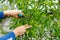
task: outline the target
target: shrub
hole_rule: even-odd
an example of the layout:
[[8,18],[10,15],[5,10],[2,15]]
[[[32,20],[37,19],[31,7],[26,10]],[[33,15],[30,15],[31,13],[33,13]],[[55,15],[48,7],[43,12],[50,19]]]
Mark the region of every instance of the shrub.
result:
[[[18,26],[27,24],[32,25],[32,28],[28,29],[26,33],[22,36],[16,38],[16,40],[44,40],[42,39],[49,40],[59,40],[60,38],[60,18],[59,20],[60,16],[59,12],[60,14],[59,10],[60,10],[57,5],[58,5],[57,3],[53,3],[53,1],[52,0],[47,2],[48,1],[43,0],[39,1],[41,0],[17,0],[19,1],[16,0],[12,1],[14,0],[10,0],[10,1],[12,8],[13,9],[14,9],[13,5],[16,4],[17,4],[17,8],[20,10],[23,10],[24,13],[27,18],[22,18],[18,19],[12,18],[12,21],[10,22],[14,22],[10,24],[12,24],[10,29],[13,29],[17,27]],[[57,6],[57,9],[56,7]]]

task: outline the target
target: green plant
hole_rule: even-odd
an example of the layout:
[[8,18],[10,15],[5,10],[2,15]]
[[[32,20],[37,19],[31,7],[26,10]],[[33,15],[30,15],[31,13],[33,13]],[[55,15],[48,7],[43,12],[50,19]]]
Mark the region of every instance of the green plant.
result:
[[[9,0],[10,1],[10,3],[13,8],[12,9],[14,9],[13,5],[14,6],[14,4],[17,4],[17,7],[19,10],[23,10],[24,13],[27,18],[20,18],[20,19],[15,19],[15,18],[12,18],[12,21],[11,22],[13,22],[13,23],[11,23],[10,29],[13,29],[16,28],[17,26],[20,26],[26,24],[32,25],[32,28],[28,29],[27,32],[25,33],[25,35],[16,38],[16,40],[42,40],[45,39],[45,40],[59,40],[60,39],[60,12],[59,11],[60,9],[59,10],[58,9],[60,7],[56,8],[57,5],[59,5],[57,3],[53,3],[53,1],[51,0],[49,2],[48,0],[18,0],[18,1],[16,0],[13,1],[13,0]],[[55,8],[52,8],[52,6]],[[50,14],[51,12],[52,14]],[[48,2],[47,2],[48,1]],[[56,5],[56,6],[55,6]]]

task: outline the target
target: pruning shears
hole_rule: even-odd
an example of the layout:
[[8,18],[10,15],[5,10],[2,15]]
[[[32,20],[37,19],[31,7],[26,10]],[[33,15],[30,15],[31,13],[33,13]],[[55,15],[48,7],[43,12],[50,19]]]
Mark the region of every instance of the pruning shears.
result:
[[18,17],[22,18],[26,18],[23,14],[19,13],[21,14],[18,14]]

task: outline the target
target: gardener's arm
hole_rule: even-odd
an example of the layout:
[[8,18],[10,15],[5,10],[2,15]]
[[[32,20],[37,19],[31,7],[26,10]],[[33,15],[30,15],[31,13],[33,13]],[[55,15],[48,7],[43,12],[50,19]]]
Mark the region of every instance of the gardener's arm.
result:
[[10,10],[6,11],[0,11],[0,19],[4,18],[6,16],[10,16],[15,18],[19,18],[18,15],[19,14],[20,14],[24,15],[22,11],[18,10]]
[[19,18],[18,15],[19,14],[20,14],[24,15],[22,11],[20,10],[7,10],[9,11],[4,11],[4,15],[6,16],[10,16],[15,18]]
[[15,33],[13,32],[11,32],[2,37],[0,37],[0,40],[15,40]]
[[12,31],[14,32],[11,32],[4,36],[0,38],[0,40],[15,40],[15,37],[23,35],[26,31],[26,29],[30,28],[32,26],[26,25],[22,25],[24,26],[17,27],[17,28]]
[[4,18],[5,16],[4,17],[4,12],[1,11],[0,14],[0,19]]
[[[16,37],[20,35],[20,36],[24,34],[26,30],[27,29],[31,27],[29,25],[25,25],[20,27],[19,27],[14,30],[12,31],[14,32],[11,32],[6,35],[2,37],[0,37],[0,40],[14,40],[15,38]],[[10,10],[8,11],[0,12],[0,18],[4,18],[6,16],[12,16],[10,17],[18,18],[17,14],[18,15],[20,12],[21,14],[21,11],[17,10]],[[24,13],[22,13],[22,14],[23,14]]]

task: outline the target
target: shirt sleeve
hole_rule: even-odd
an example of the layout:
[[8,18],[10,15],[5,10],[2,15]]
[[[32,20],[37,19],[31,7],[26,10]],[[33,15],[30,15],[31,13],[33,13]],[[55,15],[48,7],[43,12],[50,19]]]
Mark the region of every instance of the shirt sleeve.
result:
[[0,11],[0,19],[2,19],[6,16],[4,16],[4,12],[2,11]]
[[11,32],[2,37],[0,37],[0,40],[15,40],[15,36],[14,32]]

